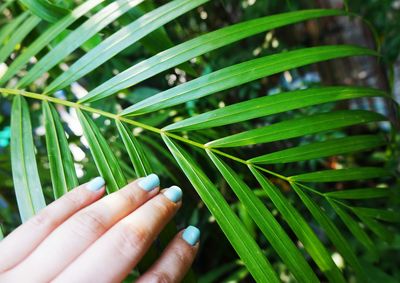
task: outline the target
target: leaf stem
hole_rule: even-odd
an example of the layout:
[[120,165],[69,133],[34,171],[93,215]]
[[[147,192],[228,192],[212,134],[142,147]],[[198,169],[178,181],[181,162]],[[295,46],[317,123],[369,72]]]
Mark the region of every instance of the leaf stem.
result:
[[[169,137],[200,148],[204,150],[209,150],[217,154],[228,158],[235,161],[246,165],[250,164],[250,162],[240,158],[231,155],[214,148],[210,148],[203,144],[164,130],[118,115],[78,103],[65,100],[54,97],[22,90],[14,89],[0,88],[0,93],[12,95],[21,95],[30,98],[38,100],[45,101],[70,107],[97,114],[114,120],[118,120],[144,129],[155,133],[167,135]],[[281,175],[277,173],[264,168],[257,165],[252,165],[255,167],[269,174],[284,180],[288,182],[288,177]]]

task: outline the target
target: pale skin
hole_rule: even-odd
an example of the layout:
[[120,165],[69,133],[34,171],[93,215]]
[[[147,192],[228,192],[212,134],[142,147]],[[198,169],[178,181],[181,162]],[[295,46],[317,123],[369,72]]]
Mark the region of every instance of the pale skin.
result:
[[[173,201],[158,186],[148,192],[141,188],[137,179],[118,191],[104,197],[105,186],[93,192],[84,184],[72,190],[46,207],[25,223],[16,229],[0,242],[0,282],[120,282],[136,267],[160,232],[176,213],[182,204],[180,199]],[[180,231],[166,248],[160,257],[149,269],[144,272],[136,282],[141,283],[164,282],[180,282],[190,267],[199,247],[198,241],[191,244],[184,240]]]

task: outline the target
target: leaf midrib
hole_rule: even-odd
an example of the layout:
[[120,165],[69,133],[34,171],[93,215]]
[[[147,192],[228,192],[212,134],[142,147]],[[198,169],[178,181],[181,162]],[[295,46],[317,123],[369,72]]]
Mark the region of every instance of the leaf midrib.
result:
[[289,178],[273,171],[269,170],[245,160],[231,155],[227,153],[221,151],[217,149],[211,148],[203,144],[161,129],[152,126],[133,120],[123,117],[122,116],[81,104],[61,99],[54,97],[36,93],[15,89],[0,88],[0,93],[19,96],[23,96],[38,100],[51,102],[57,104],[58,104],[96,114],[115,120],[118,120],[144,129],[158,134],[164,134],[169,137],[183,142],[202,149],[204,150],[208,149],[213,152],[217,154],[246,165],[250,164],[254,167],[264,172],[279,178],[287,181]]

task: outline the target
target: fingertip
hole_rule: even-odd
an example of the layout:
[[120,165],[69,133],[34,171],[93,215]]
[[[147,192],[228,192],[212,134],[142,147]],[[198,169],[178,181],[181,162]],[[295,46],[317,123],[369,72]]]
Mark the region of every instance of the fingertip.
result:
[[152,173],[145,177],[139,179],[138,182],[138,186],[142,189],[147,192],[149,192],[158,187],[159,187],[160,183],[160,179],[159,178],[156,174]]
[[200,231],[197,227],[193,226],[188,226],[182,233],[182,239],[188,244],[192,246],[196,246],[199,242],[200,238]]
[[163,192],[164,196],[170,200],[171,201],[175,203],[177,203],[181,201],[183,193],[181,189],[177,186],[172,186]]
[[103,177],[99,176],[97,177],[96,177],[90,181],[85,185],[85,189],[86,189],[92,192],[96,192],[101,190],[105,185],[105,181]]

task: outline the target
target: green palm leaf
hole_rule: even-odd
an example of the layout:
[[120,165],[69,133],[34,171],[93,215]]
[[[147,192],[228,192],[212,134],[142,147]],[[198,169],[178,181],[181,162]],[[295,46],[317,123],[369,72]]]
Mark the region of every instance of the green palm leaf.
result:
[[81,102],[90,102],[107,97],[123,89],[136,84],[163,71],[173,67],[205,53],[247,37],[270,29],[304,20],[325,16],[338,15],[343,14],[343,11],[329,10],[311,10],[307,11],[295,12],[257,19],[227,27],[204,35],[188,41],[167,50],[156,55],[133,66],[97,87],[81,100]]
[[167,136],[163,135],[164,141],[189,180],[211,212],[220,226],[222,230],[226,235],[238,254],[244,262],[255,279],[259,282],[280,282],[276,274],[269,262],[266,259],[254,240],[248,233],[236,215],[232,211],[226,201],[206,175],[194,164],[196,164],[185,151],[172,142]]
[[115,156],[111,150],[105,139],[101,134],[99,130],[95,124],[87,115],[87,114],[77,109],[78,116],[84,131],[84,134],[89,144],[94,160],[99,171],[102,177],[106,180],[108,193],[114,192],[122,187],[126,184],[126,180],[122,172],[122,170]]
[[55,38],[63,31],[86,13],[99,4],[105,0],[90,0],[85,2],[75,9],[53,25],[52,25],[44,32],[32,43],[23,51],[21,55],[16,58],[9,67],[7,71],[4,76],[0,78],[0,86],[7,81],[13,76],[34,56],[44,48]]
[[46,142],[48,153],[49,163],[53,187],[53,191],[55,198],[59,198],[68,191],[78,186],[78,182],[72,157],[68,146],[68,142],[62,125],[57,112],[53,106],[47,102],[43,102],[43,113],[46,132]]
[[45,72],[53,67],[72,52],[97,33],[120,16],[136,5],[140,4],[144,0],[117,0],[105,7],[86,21],[80,26],[72,32],[53,49],[42,58],[19,82],[17,86],[21,89],[31,83]]
[[350,56],[365,55],[377,55],[374,51],[362,48],[342,45],[344,46],[330,46],[306,48],[293,51],[284,52],[252,60],[225,68],[173,88],[149,98],[134,105],[122,112],[123,115],[128,115],[138,110],[145,109],[144,113],[161,109],[179,104],[196,99],[227,89],[267,76],[287,70],[317,62],[338,58]]
[[275,186],[270,182],[256,169],[249,164],[249,168],[278,210],[282,215],[293,231],[302,243],[307,251],[321,270],[321,271],[325,273],[329,280],[333,282],[345,282],[343,276],[331,258],[328,252],[304,219],[300,214]]
[[135,171],[138,177],[143,177],[149,175],[152,171],[149,163],[140,144],[137,140],[133,135],[133,134],[127,126],[123,124],[119,121],[116,121],[116,125],[120,135],[128,152],[130,158],[135,169]]
[[376,257],[376,249],[372,240],[365,230],[360,226],[358,222],[351,217],[345,210],[336,203],[332,201],[330,201],[330,203],[332,207],[336,212],[343,222],[359,242]]
[[12,168],[15,192],[21,219],[23,223],[39,211],[46,206],[39,177],[35,155],[35,149],[32,136],[32,129],[27,101],[21,96],[16,96],[13,101],[11,124],[11,154]]
[[308,106],[337,101],[365,97],[387,97],[387,94],[381,91],[368,88],[340,87],[327,87],[323,88],[314,88],[282,93],[274,95],[257,98],[247,101],[238,103],[222,108],[204,113],[175,123],[165,127],[165,130],[172,131],[189,131],[226,125],[283,112]]
[[376,219],[391,222],[397,223],[400,222],[400,215],[397,211],[389,210],[378,209],[374,208],[362,207],[353,207],[352,210],[355,214],[360,214],[367,217],[376,218]]
[[342,111],[337,111],[312,115],[285,121],[278,123],[240,133],[213,141],[208,143],[207,146],[215,148],[245,146],[255,144],[264,143],[288,139],[311,134],[359,124],[387,120],[383,115],[373,112],[361,110],[344,110]]
[[302,174],[290,177],[289,179],[293,181],[312,182],[333,182],[344,181],[359,180],[382,177],[386,176],[390,176],[390,172],[382,168],[370,167],[366,168],[353,168],[333,170],[327,170],[309,173]]
[[388,197],[391,193],[389,189],[385,188],[366,188],[364,189],[356,189],[337,191],[329,192],[324,194],[326,197],[338,199],[362,199],[379,198]]
[[385,139],[379,136],[367,135],[361,135],[359,136],[355,136],[329,140],[321,142],[317,142],[299,146],[275,152],[250,159],[249,162],[257,164],[274,164],[301,161],[313,159],[362,151],[385,145],[386,143]]
[[[80,59],[65,72],[52,82],[44,91],[48,93],[66,86],[75,81],[97,67],[117,54],[121,51],[165,24],[192,9],[210,0],[175,0],[148,13],[121,29],[105,40]],[[146,29],[141,28],[146,25]]]
[[[17,28],[21,23],[22,22],[31,15],[27,10],[26,12],[25,12],[21,14],[17,17],[13,19],[4,26],[0,31],[0,47],[1,45],[3,49],[4,47],[4,43],[9,37]],[[9,53],[7,56],[2,55],[0,56],[8,57]],[[15,47],[14,45],[13,48]]]
[[320,225],[321,225],[331,241],[339,251],[348,261],[356,271],[359,278],[362,282],[369,282],[368,278],[360,263],[351,247],[342,234],[333,222],[327,215],[299,186],[294,183],[290,183],[292,187],[299,196],[307,208]]
[[375,219],[358,214],[357,216],[361,221],[364,224],[376,235],[381,239],[386,242],[389,243],[393,242],[394,236],[395,236],[392,230],[383,225]]
[[14,31],[9,30],[11,31],[9,32],[15,32],[15,34],[4,44],[0,50],[0,63],[3,63],[9,56],[14,50],[15,48],[26,36],[29,33],[40,23],[41,19],[37,16],[31,15]]
[[44,0],[20,0],[32,13],[45,20],[51,22],[55,22],[59,20],[61,18],[69,14],[70,12],[69,10],[53,4],[51,2]]
[[244,206],[249,212],[253,220],[254,220],[265,236],[274,248],[299,282],[318,282],[317,278],[296,247],[268,209],[264,205],[244,182],[240,178],[236,173],[214,154],[210,151],[206,151],[216,166]]

